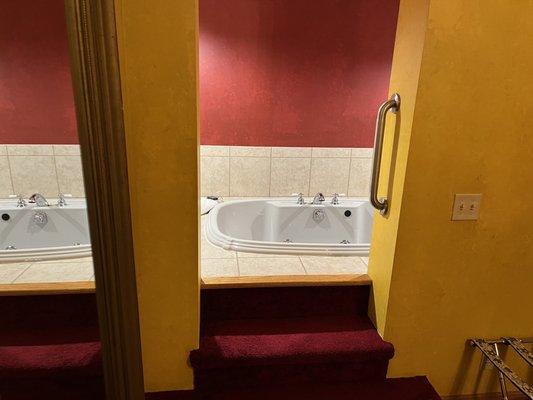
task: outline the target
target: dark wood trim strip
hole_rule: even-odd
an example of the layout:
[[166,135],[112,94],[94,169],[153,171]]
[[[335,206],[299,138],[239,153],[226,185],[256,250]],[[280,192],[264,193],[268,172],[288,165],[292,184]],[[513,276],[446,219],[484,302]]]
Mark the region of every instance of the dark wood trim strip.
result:
[[4,284],[0,284],[0,297],[5,296],[18,296],[41,295],[73,294],[78,294],[95,293],[95,286],[94,282],[86,281],[81,281],[79,282],[64,282],[42,283],[24,283]]
[[134,261],[126,151],[114,6],[114,2],[103,0],[66,0],[67,19],[76,110],[86,192],[95,272],[96,290],[101,337],[107,398],[115,400],[139,400],[144,398],[144,393],[136,283]]
[[253,276],[231,277],[220,277],[202,278],[201,287],[203,289],[238,288],[269,287],[304,286],[352,286],[371,285],[372,281],[368,275],[291,275],[269,276]]

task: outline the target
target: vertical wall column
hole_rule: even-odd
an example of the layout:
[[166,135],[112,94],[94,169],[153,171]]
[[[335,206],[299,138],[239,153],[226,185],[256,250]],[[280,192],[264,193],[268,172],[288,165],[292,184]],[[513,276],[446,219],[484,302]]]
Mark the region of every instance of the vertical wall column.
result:
[[197,34],[198,14],[196,0],[146,2],[139,0],[116,0],[120,60],[131,193],[132,211],[145,385],[146,391],[159,391],[192,388],[192,371],[187,363],[189,351],[197,347],[199,326],[198,216],[197,64]]

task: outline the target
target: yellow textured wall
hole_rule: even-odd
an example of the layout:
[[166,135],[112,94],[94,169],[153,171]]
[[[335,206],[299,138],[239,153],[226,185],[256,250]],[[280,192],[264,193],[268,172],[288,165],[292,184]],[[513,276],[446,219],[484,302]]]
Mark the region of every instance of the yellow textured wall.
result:
[[[415,103],[426,30],[429,5],[429,0],[403,0],[400,4],[396,37],[391,74],[390,94],[397,92],[401,95],[401,104],[400,111],[396,115],[389,113],[386,123],[383,147],[382,172],[380,180],[380,195],[386,196],[389,201],[389,211],[385,217],[375,214],[369,270],[369,274],[373,280],[373,294],[371,300],[370,312],[380,333],[384,334],[389,296],[390,283],[395,252],[397,232],[402,201],[403,189]],[[392,154],[396,155],[393,160]]]
[[[475,0],[431,0],[418,86],[395,250],[392,265],[383,266],[392,269],[386,321],[382,322],[385,338],[395,344],[397,352],[389,371],[391,376],[427,374],[441,394],[495,391],[494,372],[479,372],[480,356],[464,343],[471,337],[529,336],[533,335],[533,298],[531,290],[533,279],[533,214],[529,211],[533,202],[533,168],[530,161],[533,150],[533,110],[530,99],[533,88],[533,52],[530,47],[533,34],[533,1]],[[451,222],[450,217],[454,193],[483,193],[479,221]],[[376,235],[387,234],[386,229],[379,232],[380,223]],[[372,261],[371,268],[381,267]]]
[[124,104],[135,252],[145,384],[146,391],[155,391],[192,388],[192,371],[187,364],[188,352],[197,346],[199,317],[197,139],[197,5],[196,0],[161,0],[154,2],[135,0],[115,0]]

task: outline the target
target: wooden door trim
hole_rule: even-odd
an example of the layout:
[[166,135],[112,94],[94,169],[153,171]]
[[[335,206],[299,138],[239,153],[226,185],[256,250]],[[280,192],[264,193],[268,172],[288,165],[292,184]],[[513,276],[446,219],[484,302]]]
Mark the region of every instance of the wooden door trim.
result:
[[83,167],[95,273],[96,290],[107,398],[115,400],[135,400],[144,398],[144,393],[136,283],[125,138],[114,6],[113,1],[101,0],[65,0],[77,121]]

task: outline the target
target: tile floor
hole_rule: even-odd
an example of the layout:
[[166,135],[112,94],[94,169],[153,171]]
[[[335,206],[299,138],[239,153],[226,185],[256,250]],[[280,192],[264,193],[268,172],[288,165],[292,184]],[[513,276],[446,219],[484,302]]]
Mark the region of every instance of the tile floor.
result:
[[8,263],[0,264],[0,284],[21,283],[40,283],[63,282],[90,281],[94,281],[94,275],[92,259],[91,257],[49,261],[12,263]]

